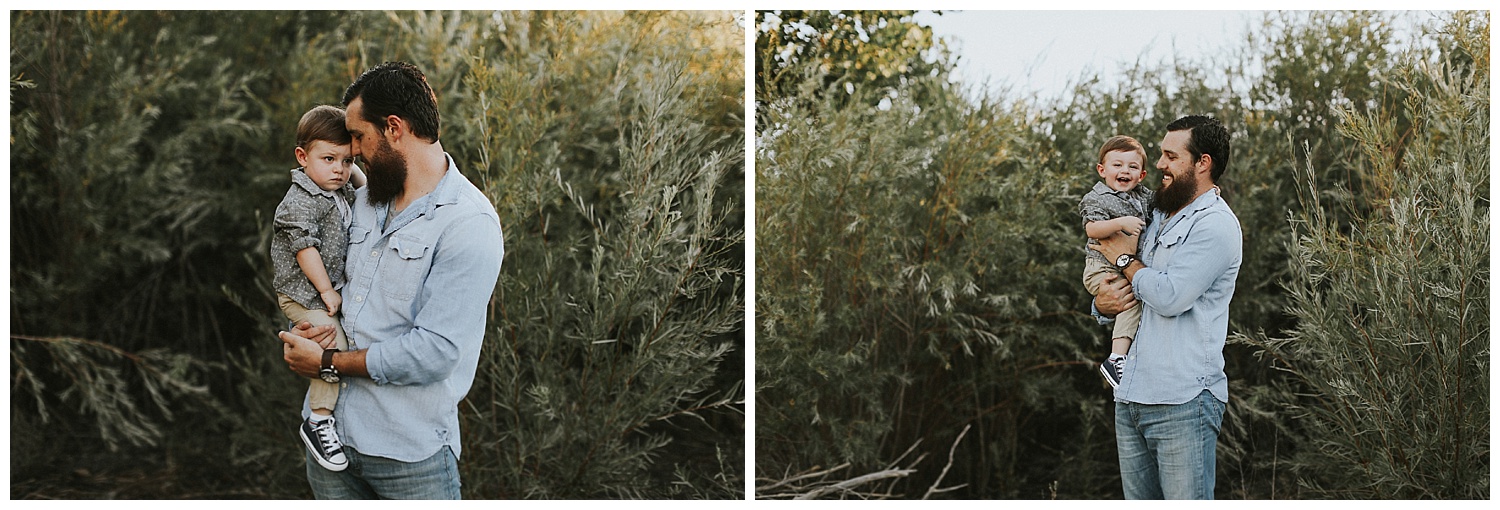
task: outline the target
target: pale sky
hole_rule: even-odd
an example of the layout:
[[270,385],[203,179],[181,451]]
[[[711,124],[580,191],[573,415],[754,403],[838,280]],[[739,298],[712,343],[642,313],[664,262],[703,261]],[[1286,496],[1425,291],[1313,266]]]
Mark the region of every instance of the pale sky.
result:
[[959,56],[956,74],[965,86],[979,87],[987,77],[993,90],[1008,82],[1014,97],[1036,91],[1041,97],[1060,97],[1081,75],[1097,73],[1107,82],[1122,64],[1139,60],[1148,65],[1177,58],[1202,60],[1203,56],[1241,46],[1250,23],[1258,23],[1261,11],[947,11],[939,16],[927,11],[917,14],[917,20],[934,28],[934,35],[949,40],[949,49]]
[[[1176,60],[1200,62],[1223,55],[1224,60],[1246,45],[1245,38],[1252,26],[1258,26],[1266,10],[1215,11],[1159,10],[1114,11],[1091,10],[1025,11],[947,11],[939,16],[922,10],[916,20],[933,27],[934,35],[949,41],[949,48],[959,57],[955,75],[964,86],[977,89],[988,79],[994,92],[1009,83],[1012,100],[1034,92],[1042,99],[1062,97],[1081,76],[1097,74],[1108,85],[1124,65],[1140,60],[1146,68]],[[1394,17],[1397,36],[1392,45],[1398,46],[1416,33],[1418,25],[1442,13],[1437,11],[1405,10]],[[1374,8],[1404,7],[1408,9],[1420,6],[1370,5]]]

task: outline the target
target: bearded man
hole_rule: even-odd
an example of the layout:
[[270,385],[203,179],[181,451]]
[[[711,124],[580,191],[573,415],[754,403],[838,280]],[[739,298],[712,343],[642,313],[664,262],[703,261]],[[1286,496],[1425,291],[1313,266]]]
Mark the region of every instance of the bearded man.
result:
[[1150,225],[1139,239],[1120,233],[1100,242],[1097,250],[1120,268],[1123,275],[1103,285],[1094,303],[1099,312],[1110,317],[1139,301],[1143,305],[1141,323],[1119,386],[1114,390],[1117,443],[1124,495],[1128,499],[1214,499],[1216,444],[1229,394],[1222,350],[1227,336],[1229,307],[1242,259],[1242,232],[1238,218],[1214,189],[1230,162],[1229,132],[1214,118],[1194,115],[1181,118],[1167,125],[1156,167],[1163,172],[1161,189],[1156,193]]
[[281,332],[287,364],[295,374],[339,383],[337,434],[343,441],[348,467],[339,473],[324,469],[309,458],[306,473],[315,496],[320,499],[460,499],[457,464],[461,451],[457,405],[473,384],[486,325],[487,309],[501,266],[504,241],[497,214],[489,199],[463,176],[439,141],[440,124],[436,97],[421,71],[409,64],[389,61],[365,72],[347,89],[343,99],[353,155],[359,157],[368,176],[353,205],[346,268],[348,282],[341,292],[348,351],[325,350],[319,343],[332,329],[301,324],[291,332]]

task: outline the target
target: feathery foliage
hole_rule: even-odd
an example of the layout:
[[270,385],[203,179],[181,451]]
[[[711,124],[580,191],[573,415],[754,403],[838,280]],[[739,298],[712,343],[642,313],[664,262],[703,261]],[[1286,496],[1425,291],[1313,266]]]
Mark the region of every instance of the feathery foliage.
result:
[[[1471,498],[1488,496],[1487,266],[1488,94],[1487,14],[1447,13],[1448,28],[1415,37],[1396,30],[1417,12],[1267,12],[1237,52],[1163,65],[1123,63],[1111,85],[1086,77],[1059,100],[959,93],[941,59],[930,77],[908,75],[878,83],[832,80],[821,60],[792,66],[784,55],[827,55],[813,26],[783,12],[757,29],[799,34],[796,43],[759,51],[758,72],[774,68],[778,82],[757,88],[757,157],[756,484],[778,499],[808,476],[880,480],[875,488],[817,492],[823,497],[920,498],[939,490],[965,498],[1094,498],[1120,496],[1110,400],[1091,367],[1106,351],[1107,331],[1093,324],[1081,284],[1083,235],[1075,203],[1093,183],[1097,144],[1116,133],[1136,136],[1154,158],[1163,126],[1183,114],[1210,114],[1233,130],[1234,158],[1219,186],[1240,219],[1247,240],[1225,353],[1231,396],[1219,444],[1218,498],[1381,497]],[[1359,354],[1350,339],[1366,334],[1382,343],[1377,355]],[[848,54],[881,54],[853,42]],[[945,466],[943,452],[963,437]]]
[[460,464],[466,498],[734,498],[743,493],[743,21],[723,12],[40,12],[12,11],[11,290],[12,372],[12,438],[58,435],[84,453],[62,455],[12,441],[12,498],[209,497],[293,498],[308,497],[302,447],[293,436],[306,382],[287,371],[274,332],[283,326],[270,284],[269,215],[286,189],[297,118],[315,104],[338,104],[345,87],[365,69],[386,60],[409,60],[425,71],[440,100],[444,145],[467,177],[493,199],[507,235],[507,259],[492,303],[478,379],[460,409],[466,453]]

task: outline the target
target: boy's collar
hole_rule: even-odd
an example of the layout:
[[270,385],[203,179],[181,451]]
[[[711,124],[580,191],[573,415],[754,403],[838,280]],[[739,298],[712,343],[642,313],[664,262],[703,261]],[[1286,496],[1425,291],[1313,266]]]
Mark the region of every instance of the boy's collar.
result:
[[321,195],[329,197],[335,197],[334,191],[325,190],[320,187],[312,180],[310,176],[306,175],[304,167],[299,167],[291,171],[293,182],[309,193],[317,195]]

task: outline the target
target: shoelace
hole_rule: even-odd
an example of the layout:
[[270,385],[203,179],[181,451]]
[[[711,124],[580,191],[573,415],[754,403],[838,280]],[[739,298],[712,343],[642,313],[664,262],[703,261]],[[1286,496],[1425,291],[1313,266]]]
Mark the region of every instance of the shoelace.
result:
[[334,425],[334,419],[331,417],[321,423],[314,425],[314,430],[318,437],[324,451],[331,454],[340,450],[339,446],[339,442]]

